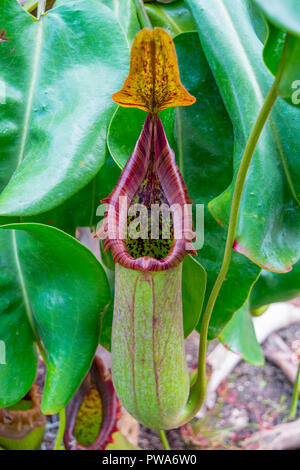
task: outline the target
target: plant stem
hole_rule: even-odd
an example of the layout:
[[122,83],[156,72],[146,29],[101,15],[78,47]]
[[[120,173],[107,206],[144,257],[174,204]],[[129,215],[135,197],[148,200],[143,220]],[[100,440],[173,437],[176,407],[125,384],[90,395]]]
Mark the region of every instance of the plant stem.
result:
[[147,28],[151,30],[152,30],[152,25],[145,8],[143,0],[134,0],[135,5],[136,7],[138,18],[140,23],[143,28]]
[[276,78],[266,98],[251,132],[242,157],[235,184],[232,201],[226,242],[222,266],[212,290],[202,319],[200,334],[198,369],[197,379],[191,387],[189,398],[186,406],[182,414],[182,424],[188,422],[194,417],[201,407],[204,401],[206,393],[206,356],[208,328],[214,306],[229,268],[237,224],[242,193],[247,174],[257,143],[268,118],[278,96],[278,84],[280,81],[284,65],[285,47],[284,49]]
[[66,419],[65,408],[64,408],[60,411],[59,416],[59,427],[55,443],[53,450],[61,450],[61,445],[63,438],[65,430]]
[[292,402],[291,403],[289,419],[294,419],[296,415],[298,403],[299,395],[300,372],[300,361],[299,361],[297,373],[295,382],[293,390]]
[[166,436],[165,431],[161,430],[159,432],[160,439],[165,450],[171,450],[171,449]]

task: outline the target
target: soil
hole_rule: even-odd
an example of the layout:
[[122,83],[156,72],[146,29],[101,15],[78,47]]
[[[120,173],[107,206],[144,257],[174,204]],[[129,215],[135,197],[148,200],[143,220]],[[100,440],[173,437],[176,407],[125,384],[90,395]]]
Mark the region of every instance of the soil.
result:
[[[201,431],[198,435],[198,441],[197,448],[230,448],[242,445],[242,440],[259,429],[272,427],[274,425],[287,421],[293,388],[287,380],[280,369],[267,361],[263,367],[256,367],[244,362],[239,363],[229,378],[218,388],[218,397],[216,406],[201,421],[200,425]],[[157,433],[141,425],[140,429],[139,446],[144,450],[163,449]],[[194,331],[186,341],[186,351],[188,363],[191,369],[196,368],[199,337]],[[57,416],[49,416],[47,420],[47,426],[44,441],[42,445],[43,450],[52,449],[57,431]],[[181,450],[186,448],[180,428],[165,432],[172,450]],[[300,337],[300,324],[296,323],[277,332],[285,342],[290,346],[295,339]],[[297,417],[300,417],[300,407],[298,407]],[[213,348],[215,344],[211,344],[209,348]]]

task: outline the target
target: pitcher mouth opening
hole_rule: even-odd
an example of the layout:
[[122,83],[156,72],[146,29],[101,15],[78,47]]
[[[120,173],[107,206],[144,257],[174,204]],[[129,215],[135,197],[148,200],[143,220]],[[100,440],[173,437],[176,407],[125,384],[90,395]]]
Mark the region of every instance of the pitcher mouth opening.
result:
[[115,262],[131,269],[153,271],[165,270],[176,266],[183,261],[186,254],[196,254],[192,244],[195,239],[192,223],[191,203],[184,183],[176,163],[174,153],[168,143],[160,118],[149,113],[136,146],[121,175],[115,188],[108,198],[100,201],[108,205],[102,227],[97,233],[99,237],[105,239],[104,250],[111,250]]

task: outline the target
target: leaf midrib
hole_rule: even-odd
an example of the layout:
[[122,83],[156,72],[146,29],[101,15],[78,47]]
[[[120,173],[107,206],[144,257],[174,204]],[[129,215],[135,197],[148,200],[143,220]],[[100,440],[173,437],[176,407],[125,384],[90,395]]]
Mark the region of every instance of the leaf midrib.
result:
[[16,169],[18,169],[23,159],[26,141],[27,140],[29,124],[32,106],[37,79],[39,66],[39,59],[41,54],[43,30],[43,22],[42,16],[38,22],[36,40],[36,45],[33,57],[32,73],[30,85],[28,95],[25,114],[23,125],[23,131],[21,141],[20,149],[18,157]]
[[27,318],[29,322],[32,331],[37,341],[38,341],[38,335],[34,323],[33,314],[30,305],[28,294],[26,289],[25,280],[23,274],[19,257],[16,236],[16,230],[11,230],[12,236],[12,243],[13,251],[19,284],[20,285],[23,301],[24,306]]

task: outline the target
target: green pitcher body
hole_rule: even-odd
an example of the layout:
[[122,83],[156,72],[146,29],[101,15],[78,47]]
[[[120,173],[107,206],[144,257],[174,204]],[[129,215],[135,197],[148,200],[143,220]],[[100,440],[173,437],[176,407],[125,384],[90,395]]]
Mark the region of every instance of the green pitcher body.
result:
[[112,375],[115,388],[122,403],[131,415],[135,417],[138,421],[153,429],[168,429],[176,427],[181,412],[187,402],[189,391],[189,377],[185,358],[182,316],[182,303],[181,288],[182,264],[169,270],[147,272],[132,270],[116,264],[115,293],[115,300],[112,339]]

